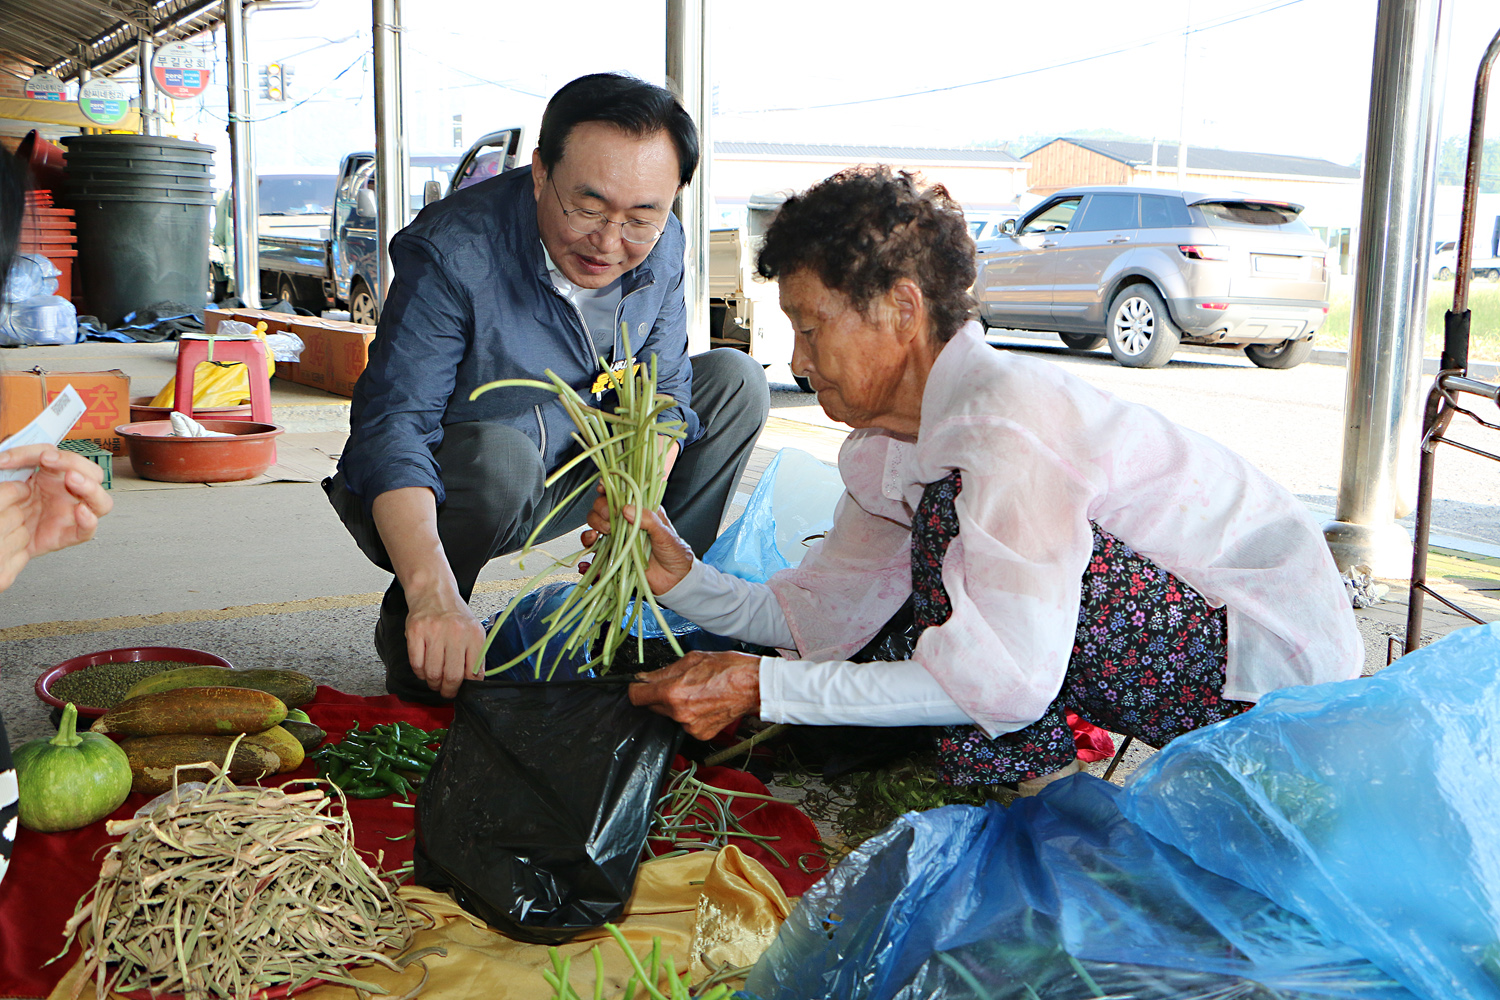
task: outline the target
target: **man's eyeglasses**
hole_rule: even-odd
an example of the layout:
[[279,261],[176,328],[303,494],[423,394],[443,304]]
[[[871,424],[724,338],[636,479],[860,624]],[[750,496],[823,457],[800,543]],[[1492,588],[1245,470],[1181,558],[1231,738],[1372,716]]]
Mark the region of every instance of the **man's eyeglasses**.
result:
[[552,187],[569,228],[580,235],[591,235],[599,232],[609,225],[620,225],[622,240],[632,244],[641,245],[653,243],[662,235],[663,230],[651,223],[640,220],[630,220],[623,222],[616,222],[607,218],[604,214],[593,210],[578,208],[570,210],[562,202],[554,181],[549,176],[548,183]]

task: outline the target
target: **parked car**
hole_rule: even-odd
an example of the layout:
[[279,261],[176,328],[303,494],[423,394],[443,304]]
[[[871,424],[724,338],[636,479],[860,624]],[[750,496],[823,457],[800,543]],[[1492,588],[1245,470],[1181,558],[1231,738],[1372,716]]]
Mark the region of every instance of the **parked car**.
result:
[[972,237],[976,243],[988,241],[1001,235],[1003,226],[1006,221],[1014,219],[1018,213],[1013,211],[1008,213],[995,213],[965,216]]
[[1429,277],[1435,280],[1447,282],[1453,280],[1456,267],[1456,241],[1435,241],[1434,250],[1429,263]]
[[1329,283],[1325,245],[1297,218],[1303,206],[1239,194],[1209,194],[1165,189],[1099,186],[1060,190],[1003,228],[1000,237],[978,244],[976,294],[981,321],[988,327],[1054,331],[1073,350],[1094,350],[1106,344],[1120,365],[1151,368],[1165,365],[1181,342],[1240,348],[1258,367],[1290,369],[1310,357],[1313,335],[1327,316]]

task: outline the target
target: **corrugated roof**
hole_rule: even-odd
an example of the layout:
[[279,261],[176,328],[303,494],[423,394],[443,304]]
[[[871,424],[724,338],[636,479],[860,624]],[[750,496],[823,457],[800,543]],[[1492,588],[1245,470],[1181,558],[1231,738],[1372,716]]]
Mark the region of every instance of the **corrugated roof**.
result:
[[812,144],[738,142],[716,141],[714,147],[716,155],[748,155],[825,158],[863,162],[971,162],[995,165],[1022,164],[1020,160],[1008,152],[996,149],[965,149],[871,146],[847,146]]
[[[1187,164],[1190,171],[1311,176],[1342,179],[1357,179],[1361,175],[1357,169],[1322,159],[1191,146],[1187,153]],[[1152,162],[1152,143],[1061,137],[1053,142],[1067,142],[1134,167],[1149,167]],[[1157,148],[1157,165],[1164,169],[1175,169],[1177,161],[1177,143],[1161,142]]]
[[138,40],[142,28],[150,29],[158,43],[189,38],[217,26],[222,20],[222,0],[156,0],[146,3],[130,3],[125,0],[0,0],[0,49],[30,64],[43,66],[64,80],[76,78],[84,64],[97,74],[108,75],[135,64]]

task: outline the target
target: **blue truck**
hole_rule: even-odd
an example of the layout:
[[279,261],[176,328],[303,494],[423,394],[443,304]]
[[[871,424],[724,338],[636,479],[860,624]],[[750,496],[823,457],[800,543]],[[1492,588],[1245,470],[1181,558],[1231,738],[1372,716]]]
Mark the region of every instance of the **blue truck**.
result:
[[[276,297],[317,314],[333,309],[346,309],[354,322],[374,325],[379,315],[378,247],[376,230],[375,157],[371,152],[356,152],[344,157],[336,180],[327,227],[316,237],[269,234],[263,230],[259,238],[259,265],[262,296]],[[428,175],[420,190],[412,191],[412,214],[441,197],[518,165],[523,130],[515,128],[489,133],[472,145],[461,157],[413,156],[411,162],[415,180]]]

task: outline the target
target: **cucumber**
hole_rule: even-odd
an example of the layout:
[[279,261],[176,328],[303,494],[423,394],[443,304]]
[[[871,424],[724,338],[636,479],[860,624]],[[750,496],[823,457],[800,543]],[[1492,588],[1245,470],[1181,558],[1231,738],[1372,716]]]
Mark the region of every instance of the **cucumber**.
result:
[[286,773],[297,769],[303,762],[306,753],[300,741],[281,725],[276,725],[260,733],[246,736],[244,741],[268,748],[282,760],[277,773]]
[[255,689],[231,687],[194,687],[141,695],[126,700],[95,721],[90,731],[129,736],[152,736],[173,734],[232,735],[240,733],[260,733],[284,720],[287,710],[285,704],[271,694]]
[[158,673],[140,680],[125,693],[127,699],[142,695],[195,687],[238,687],[260,690],[275,696],[289,708],[294,708],[312,701],[316,693],[316,683],[306,675],[291,670],[235,670],[211,666],[188,666]]
[[318,748],[324,741],[327,735],[325,731],[313,723],[294,720],[289,717],[279,725],[294,737],[301,745],[305,753],[309,753]]
[[[213,773],[206,767],[186,768],[177,773],[177,766],[209,762],[222,767],[234,739],[230,737],[193,735],[166,735],[125,739],[120,745],[129,761],[132,774],[132,791],[154,796],[173,788],[174,774],[179,783],[208,780]],[[278,772],[282,762],[275,752],[263,746],[242,741],[229,765],[229,776],[236,782],[253,781]]]

